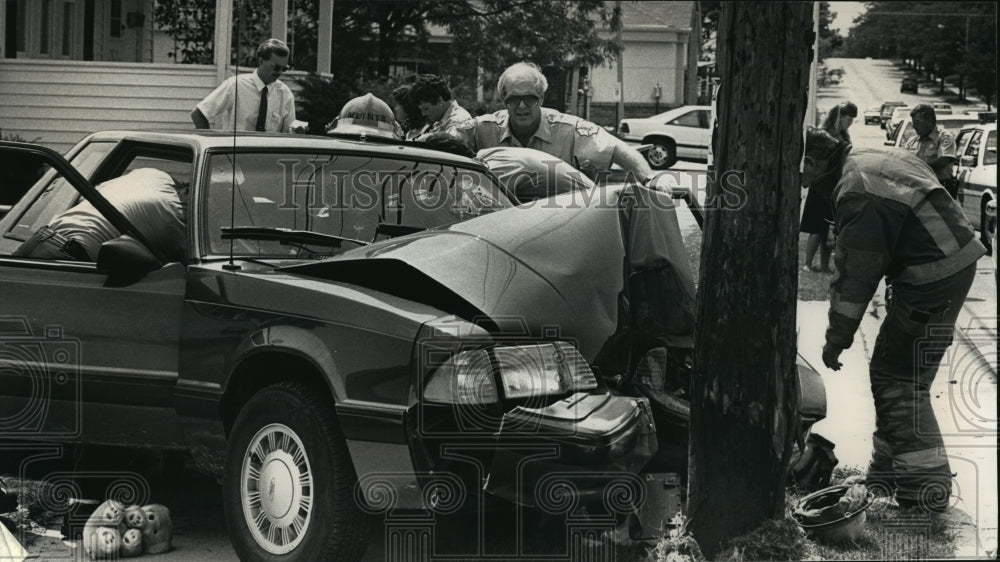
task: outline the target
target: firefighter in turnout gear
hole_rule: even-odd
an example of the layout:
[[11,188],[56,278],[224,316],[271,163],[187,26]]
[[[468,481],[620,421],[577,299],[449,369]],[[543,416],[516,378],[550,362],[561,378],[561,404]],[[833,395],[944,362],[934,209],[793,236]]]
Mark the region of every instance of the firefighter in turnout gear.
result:
[[870,380],[877,417],[867,483],[875,491],[894,496],[901,507],[917,507],[930,511],[942,511],[949,506],[952,475],[928,392],[945,352],[952,342],[956,319],[972,283],[978,258],[986,253],[960,208],[938,181],[932,169],[914,155],[897,149],[856,149],[819,129],[809,128],[802,178],[810,188],[830,191],[838,234],[828,327],[822,358],[827,367],[839,371],[841,351],[851,346],[856,331],[869,302],[884,276],[892,295],[873,350],[870,365]]

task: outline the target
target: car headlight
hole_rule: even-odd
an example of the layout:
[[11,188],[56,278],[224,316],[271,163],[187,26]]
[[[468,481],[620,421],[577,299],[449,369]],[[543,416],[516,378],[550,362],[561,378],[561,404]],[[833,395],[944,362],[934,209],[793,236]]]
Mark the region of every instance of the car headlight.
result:
[[480,405],[497,403],[501,395],[508,399],[520,399],[589,390],[597,387],[597,381],[587,362],[572,345],[564,342],[549,342],[535,345],[503,346],[461,352],[444,363],[431,374],[423,393],[424,399],[430,402],[467,405]]

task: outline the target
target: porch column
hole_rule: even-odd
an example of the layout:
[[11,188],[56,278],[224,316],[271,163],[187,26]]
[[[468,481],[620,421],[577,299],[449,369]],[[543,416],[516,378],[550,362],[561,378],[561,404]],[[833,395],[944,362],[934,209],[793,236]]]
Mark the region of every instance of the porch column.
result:
[[230,63],[230,50],[232,37],[233,15],[232,9],[233,7],[231,0],[216,0],[216,13],[214,47],[214,60],[217,71],[217,83],[220,83],[227,78],[228,70]]
[[331,73],[332,65],[332,29],[334,0],[320,0],[319,8],[318,29],[317,62],[317,73],[322,75]]
[[272,9],[271,14],[272,26],[271,37],[287,42],[288,30],[288,13],[287,0],[272,0]]
[[4,58],[8,57],[8,53],[4,50],[6,43],[5,37],[6,29],[6,1],[0,2],[0,61]]

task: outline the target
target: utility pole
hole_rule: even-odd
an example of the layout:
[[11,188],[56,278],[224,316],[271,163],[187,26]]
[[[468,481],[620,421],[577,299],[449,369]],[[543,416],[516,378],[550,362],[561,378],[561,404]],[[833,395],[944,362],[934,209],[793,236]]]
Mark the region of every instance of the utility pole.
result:
[[[623,47],[623,33],[622,29],[624,25],[623,19],[620,19],[618,28],[616,33],[619,50],[616,63],[617,73],[617,108],[616,110],[617,118],[614,125],[617,129],[618,124],[625,118],[624,107],[624,98]],[[616,0],[616,10],[620,15],[621,11],[621,0]]]
[[965,75],[968,70],[969,46],[970,17],[967,16],[965,23],[965,39],[963,55],[964,68],[962,73],[960,75],[960,99],[964,101],[966,99],[965,82]]
[[805,121],[806,125],[817,126],[817,100],[818,84],[819,32],[820,2],[814,2],[813,13],[813,31],[814,35],[813,48],[815,53],[810,64],[809,91],[808,103],[806,112]]
[[803,120],[806,108],[813,26],[811,2],[750,3],[722,2],[719,30],[718,68],[719,72],[717,151],[713,154],[715,177],[710,177],[701,261],[691,396],[688,509],[691,529],[707,559],[716,559],[725,540],[749,531],[768,520],[784,517],[785,484],[793,437],[797,430],[796,319],[800,185],[799,172],[804,147]]

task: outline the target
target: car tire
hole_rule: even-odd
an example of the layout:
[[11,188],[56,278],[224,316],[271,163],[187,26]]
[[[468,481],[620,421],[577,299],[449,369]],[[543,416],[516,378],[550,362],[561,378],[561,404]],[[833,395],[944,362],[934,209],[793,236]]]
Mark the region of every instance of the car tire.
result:
[[[360,559],[365,549],[365,518],[354,502],[354,488],[357,480],[344,439],[336,420],[332,404],[305,386],[297,383],[279,383],[262,389],[252,396],[239,412],[229,438],[223,485],[225,514],[231,541],[240,560],[278,561],[343,561]],[[269,499],[258,492],[263,480],[268,480]]]
[[668,139],[656,139],[648,142],[653,145],[645,154],[647,161],[652,169],[657,170],[667,169],[675,164],[677,160],[675,143]]

